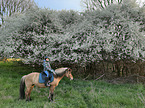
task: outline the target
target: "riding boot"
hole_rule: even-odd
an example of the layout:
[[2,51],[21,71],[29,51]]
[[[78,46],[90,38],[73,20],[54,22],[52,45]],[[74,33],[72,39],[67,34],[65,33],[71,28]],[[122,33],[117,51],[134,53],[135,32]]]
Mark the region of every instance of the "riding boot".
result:
[[45,77],[45,82],[44,83],[46,87],[50,86],[50,84],[48,84],[49,78],[50,77]]

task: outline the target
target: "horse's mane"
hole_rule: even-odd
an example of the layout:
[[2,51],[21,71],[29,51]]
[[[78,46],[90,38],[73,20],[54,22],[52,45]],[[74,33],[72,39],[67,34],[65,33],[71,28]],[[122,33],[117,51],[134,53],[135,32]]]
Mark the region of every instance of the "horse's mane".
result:
[[66,67],[64,68],[59,68],[55,70],[55,71],[57,75],[57,76],[61,77],[62,76],[67,72],[65,71],[69,68]]

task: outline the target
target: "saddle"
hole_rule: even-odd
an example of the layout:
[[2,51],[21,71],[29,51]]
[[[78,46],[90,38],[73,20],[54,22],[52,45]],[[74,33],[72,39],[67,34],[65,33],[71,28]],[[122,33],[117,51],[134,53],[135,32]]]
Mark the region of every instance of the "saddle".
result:
[[[45,78],[47,75],[43,72],[42,71],[39,75],[39,83],[44,83],[45,82]],[[53,82],[54,78],[53,74],[49,74],[48,76],[50,80],[50,83]]]

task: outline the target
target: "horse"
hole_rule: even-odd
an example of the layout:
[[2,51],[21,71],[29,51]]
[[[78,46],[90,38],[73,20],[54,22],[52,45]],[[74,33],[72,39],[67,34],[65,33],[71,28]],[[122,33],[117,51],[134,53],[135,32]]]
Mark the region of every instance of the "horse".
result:
[[[39,83],[39,77],[40,73],[36,72],[33,72],[27,75],[25,75],[21,78],[20,85],[20,95],[19,99],[25,99],[26,96],[26,101],[30,101],[31,99],[30,95],[33,88],[35,86],[39,88],[46,88],[45,84],[43,83]],[[69,78],[71,79],[69,80],[73,80],[73,75],[71,74],[72,70],[73,69],[67,68],[59,68],[55,70],[56,74],[55,76],[53,73],[54,78],[55,79],[51,82],[49,88],[50,86],[49,91],[49,95],[48,99],[51,101],[53,101],[53,96],[55,87],[58,86],[59,83],[64,76],[68,77]],[[26,86],[26,91],[25,89]]]

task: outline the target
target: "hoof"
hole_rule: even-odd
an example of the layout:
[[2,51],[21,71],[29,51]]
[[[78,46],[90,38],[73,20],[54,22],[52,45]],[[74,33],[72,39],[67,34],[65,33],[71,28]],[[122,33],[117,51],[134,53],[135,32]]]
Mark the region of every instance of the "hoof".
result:
[[53,98],[52,100],[49,96],[48,98],[49,102],[53,102]]
[[27,102],[32,101],[31,97],[30,99],[26,99]]
[[32,98],[30,98],[30,101],[32,101]]

